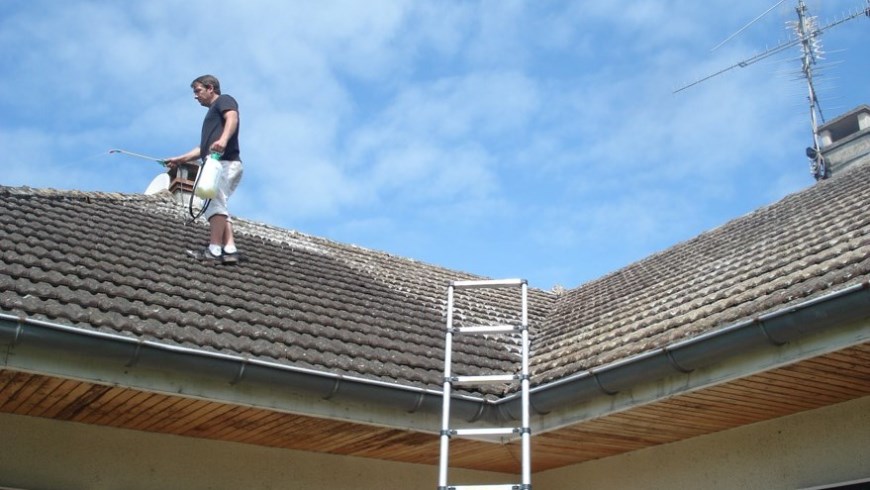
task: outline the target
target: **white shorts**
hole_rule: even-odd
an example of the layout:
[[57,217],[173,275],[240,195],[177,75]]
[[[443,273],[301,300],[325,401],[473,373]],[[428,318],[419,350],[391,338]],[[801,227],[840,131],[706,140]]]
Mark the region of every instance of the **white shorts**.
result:
[[216,215],[224,215],[231,218],[227,207],[227,200],[233,194],[241,179],[243,172],[243,166],[241,161],[233,161],[221,160],[222,169],[220,182],[217,194],[211,201],[204,213],[204,215],[207,220]]

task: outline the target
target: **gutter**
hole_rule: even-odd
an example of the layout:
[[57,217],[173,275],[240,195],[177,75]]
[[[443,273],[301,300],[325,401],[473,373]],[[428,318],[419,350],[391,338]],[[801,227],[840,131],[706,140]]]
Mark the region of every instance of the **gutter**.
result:
[[[832,293],[740,322],[619,361],[599,367],[592,368],[531,389],[530,396],[531,409],[538,415],[545,415],[560,407],[585,401],[602,394],[613,396],[638,384],[676,374],[687,374],[699,368],[717,363],[752,349],[768,346],[778,347],[831,326],[842,325],[870,318],[870,282],[866,281]],[[497,418],[504,420],[521,420],[521,393],[514,393],[494,402]]]
[[[83,329],[46,321],[0,313],[0,346],[8,344],[6,351],[0,350],[0,368],[8,363],[7,359],[19,345],[32,345],[52,351],[74,352],[83,358],[104,360],[121,372],[138,367],[205,376],[232,385],[249,384],[279,390],[287,390],[331,401],[346,398],[364,402],[384,408],[397,409],[410,414],[441,414],[442,391],[344,375],[244,357],[172,345],[155,341],[137,339],[132,337]],[[486,410],[486,400],[477,397],[458,395],[451,398],[457,416],[470,421],[478,420]]]
[[[0,351],[0,366],[6,365],[17,346],[27,344],[54,351],[75,352],[84,357],[108,362],[120,371],[141,367],[206,376],[232,385],[251,384],[270,389],[297,392],[315,396],[326,402],[344,399],[416,415],[441,415],[442,395],[440,391],[303,368],[239,356],[223,354],[73,327],[35,319],[0,313],[0,344],[8,344],[7,352]],[[832,326],[845,324],[870,318],[870,283],[866,281],[832,293],[603,366],[590,369],[530,389],[530,405],[535,414],[543,416],[558,408],[586,401],[604,394],[612,396],[637,384],[681,373],[685,374],[755,348],[781,345]],[[451,395],[451,415],[455,420],[503,426],[504,420],[521,420],[521,393],[517,392],[496,401],[471,396]],[[437,428],[412,427],[419,430],[437,430]]]

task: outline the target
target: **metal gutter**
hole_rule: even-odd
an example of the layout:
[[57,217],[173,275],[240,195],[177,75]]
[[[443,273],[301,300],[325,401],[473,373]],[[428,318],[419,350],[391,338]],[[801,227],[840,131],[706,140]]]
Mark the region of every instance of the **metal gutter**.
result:
[[[613,395],[641,382],[653,380],[678,373],[689,373],[696,369],[713,364],[751,349],[767,346],[780,346],[830,326],[870,319],[870,282],[866,281],[832,293],[681,341],[616,362],[577,373],[553,382],[532,388],[530,395],[532,408],[538,415],[545,415],[559,407],[583,401],[602,394]],[[515,393],[494,402],[498,419],[518,420],[521,414],[521,394]]]
[[[249,385],[313,395],[325,403],[347,400],[414,415],[441,415],[442,391],[303,368],[240,356],[224,354],[73,327],[45,321],[0,313],[0,344],[8,344],[7,350],[0,352],[0,366],[6,365],[18,346],[35,345],[53,352],[76,352],[83,356],[104,361],[122,372],[138,367],[181,372],[215,379],[232,386]],[[680,373],[688,373],[700,367],[719,362],[750,349],[766,346],[778,346],[828,327],[870,318],[870,283],[864,282],[832,293],[613,363],[581,372],[531,389],[530,406],[537,415],[545,415],[558,408],[585,401],[604,394],[613,395],[640,383]],[[451,396],[451,413],[457,420],[499,424],[506,420],[519,420],[521,413],[521,396],[517,393],[494,401],[478,397],[455,395]]]
[[[0,366],[7,364],[6,356],[14,355],[16,347],[23,345],[37,345],[41,348],[68,352],[73,351],[86,358],[106,361],[123,371],[138,367],[176,371],[219,380],[233,386],[243,384],[264,386],[276,389],[288,389],[330,401],[350,399],[415,414],[423,413],[440,414],[442,395],[440,391],[321,371],[239,356],[190,348],[114,334],[82,329],[52,322],[0,313],[0,345],[9,344],[8,350],[0,350]],[[458,395],[453,397],[456,415],[470,421],[479,419],[485,411],[486,399],[469,396]]]

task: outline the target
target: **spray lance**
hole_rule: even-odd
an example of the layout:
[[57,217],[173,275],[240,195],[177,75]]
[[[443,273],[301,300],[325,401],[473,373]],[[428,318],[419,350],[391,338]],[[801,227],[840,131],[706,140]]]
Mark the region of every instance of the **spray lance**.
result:
[[165,167],[166,165],[165,160],[156,158],[142,154],[136,153],[121,149],[110,149],[108,154],[122,154],[146,160],[155,162]]

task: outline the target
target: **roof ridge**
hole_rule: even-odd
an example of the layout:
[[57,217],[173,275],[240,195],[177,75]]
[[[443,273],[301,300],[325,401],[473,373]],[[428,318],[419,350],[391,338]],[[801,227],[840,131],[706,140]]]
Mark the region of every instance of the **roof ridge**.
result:
[[113,192],[99,191],[88,191],[64,189],[52,188],[39,188],[27,186],[6,186],[0,185],[0,195],[15,196],[36,196],[48,198],[96,199],[105,200],[153,200],[157,199],[166,200],[167,196],[171,198],[171,194],[167,192],[162,192],[151,195]]

